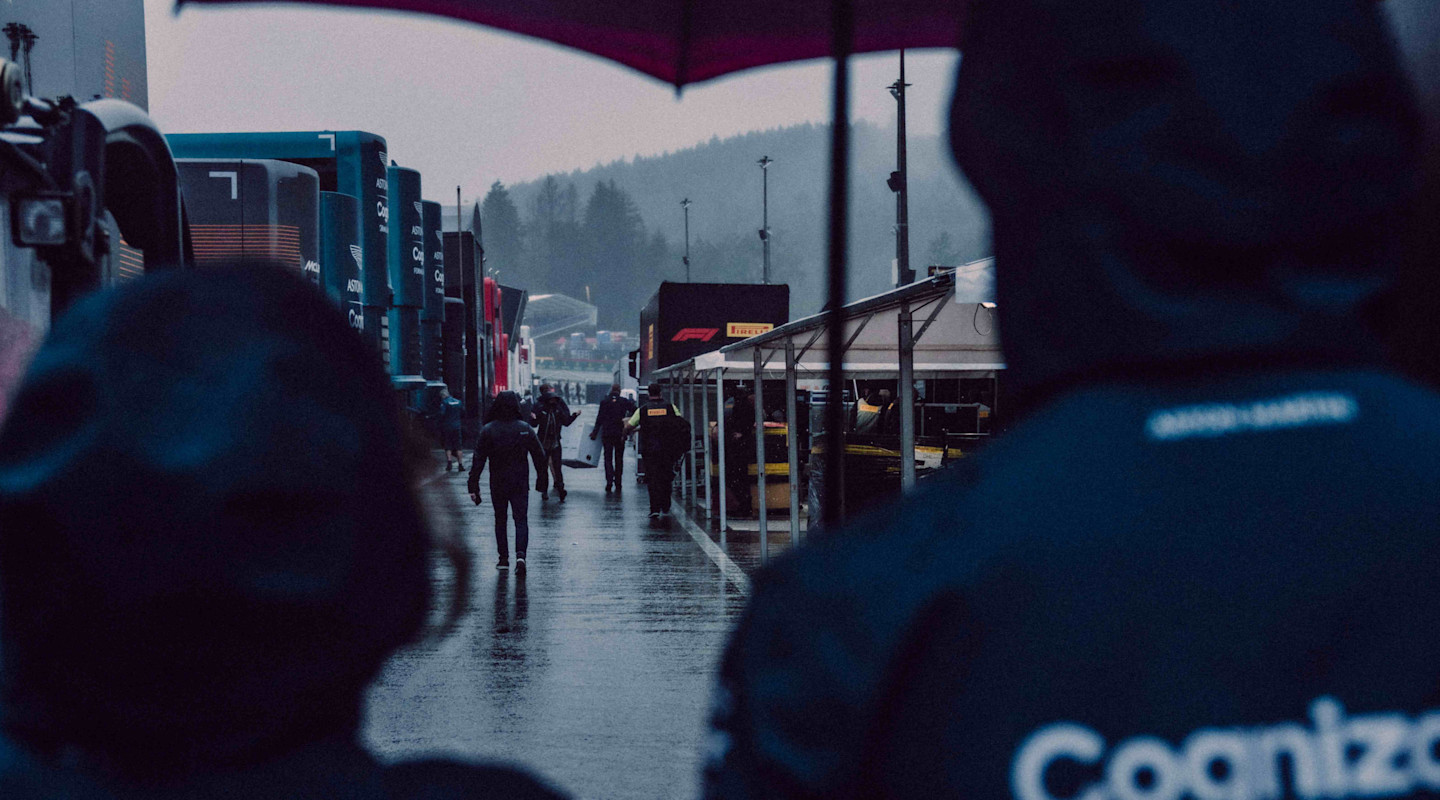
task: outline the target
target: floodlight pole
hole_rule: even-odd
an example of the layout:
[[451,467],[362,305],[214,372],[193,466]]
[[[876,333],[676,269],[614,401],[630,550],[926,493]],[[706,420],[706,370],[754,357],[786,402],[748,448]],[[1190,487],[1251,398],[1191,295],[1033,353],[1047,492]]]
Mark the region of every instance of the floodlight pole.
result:
[[684,198],[680,204],[684,212],[685,244],[685,254],[683,258],[683,262],[685,267],[685,279],[687,283],[691,282],[690,261],[689,209],[692,203],[688,198]]
[[904,52],[901,48],[899,79],[888,88],[898,105],[897,142],[897,169],[889,181],[890,188],[897,193],[896,229],[897,287],[914,282],[915,277],[910,268],[908,220],[908,176],[906,143],[906,89],[910,84],[905,83]]
[[768,166],[775,161],[766,155],[756,162],[762,167],[762,228],[759,233],[762,242],[763,252],[762,275],[762,283],[770,284],[771,261],[770,256],[770,234],[768,226]]

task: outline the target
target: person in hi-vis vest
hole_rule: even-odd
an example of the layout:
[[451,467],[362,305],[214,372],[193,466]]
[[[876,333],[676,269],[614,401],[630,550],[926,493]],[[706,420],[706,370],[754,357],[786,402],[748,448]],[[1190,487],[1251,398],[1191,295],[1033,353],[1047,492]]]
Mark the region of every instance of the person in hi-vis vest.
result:
[[668,452],[662,437],[647,434],[647,427],[656,427],[656,420],[670,416],[680,417],[678,409],[663,398],[661,385],[653,382],[648,388],[646,400],[626,422],[625,431],[627,435],[637,430],[641,431],[640,450],[646,466],[646,483],[650,500],[650,519],[657,519],[668,512],[674,475],[675,459]]

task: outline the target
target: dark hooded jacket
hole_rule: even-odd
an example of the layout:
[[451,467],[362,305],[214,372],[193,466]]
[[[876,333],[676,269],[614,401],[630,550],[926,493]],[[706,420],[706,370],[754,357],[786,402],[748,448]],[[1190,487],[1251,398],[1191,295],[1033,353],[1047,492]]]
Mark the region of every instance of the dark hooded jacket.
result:
[[1440,567],[1440,399],[1379,365],[1369,314],[1399,262],[1395,236],[1411,199],[1416,131],[1410,102],[1374,4],[1355,0],[1091,0],[986,0],[975,3],[953,106],[952,139],[959,162],[991,209],[1006,380],[1026,414],[982,455],[903,502],[816,541],[757,576],[748,610],[722,660],[707,798],[983,798],[987,800],[1252,800],[1415,796],[1440,790],[1440,596],[1431,590]]
[[482,429],[479,435],[468,480],[469,492],[478,494],[480,477],[488,461],[490,465],[490,487],[493,497],[523,496],[529,488],[529,467],[526,459],[533,460],[537,475],[545,473],[546,455],[533,428],[522,420],[520,402],[517,393],[506,391],[499,394],[492,406],[490,420]]
[[473,797],[522,789],[546,797],[538,783],[517,773],[444,764],[383,767],[357,744],[364,691],[389,655],[421,634],[430,606],[430,540],[405,461],[394,396],[377,358],[312,286],[277,268],[158,275],[85,300],[58,322],[34,360],[0,435],[0,756],[0,796],[97,798],[224,797]]

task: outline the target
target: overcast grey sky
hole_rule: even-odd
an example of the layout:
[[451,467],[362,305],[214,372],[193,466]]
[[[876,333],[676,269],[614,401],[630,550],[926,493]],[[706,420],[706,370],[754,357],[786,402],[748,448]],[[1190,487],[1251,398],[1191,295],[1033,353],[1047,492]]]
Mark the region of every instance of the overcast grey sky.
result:
[[[176,17],[172,0],[145,0],[151,113],[165,131],[364,129],[386,136],[392,157],[423,172],[426,197],[448,200],[459,183],[468,198],[483,193],[494,179],[514,182],[609,161],[687,147],[712,137],[829,118],[829,64],[817,62],[752,71],[687,89],[678,101],[671,86],[572,50],[447,19],[392,12],[286,5],[188,6]],[[942,131],[957,54],[932,50],[907,54],[909,129],[917,135]],[[894,53],[858,58],[853,72],[855,116],[892,125],[896,106],[885,87],[894,80],[897,59]]]

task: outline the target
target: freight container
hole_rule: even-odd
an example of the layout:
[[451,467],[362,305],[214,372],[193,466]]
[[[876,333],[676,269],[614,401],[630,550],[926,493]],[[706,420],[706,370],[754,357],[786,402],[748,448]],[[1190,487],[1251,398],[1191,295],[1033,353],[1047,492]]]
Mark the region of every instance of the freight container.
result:
[[713,284],[664,282],[642,312],[640,319],[640,384],[644,385],[654,371],[684,361],[770,330],[789,321],[789,286],[781,284]]

